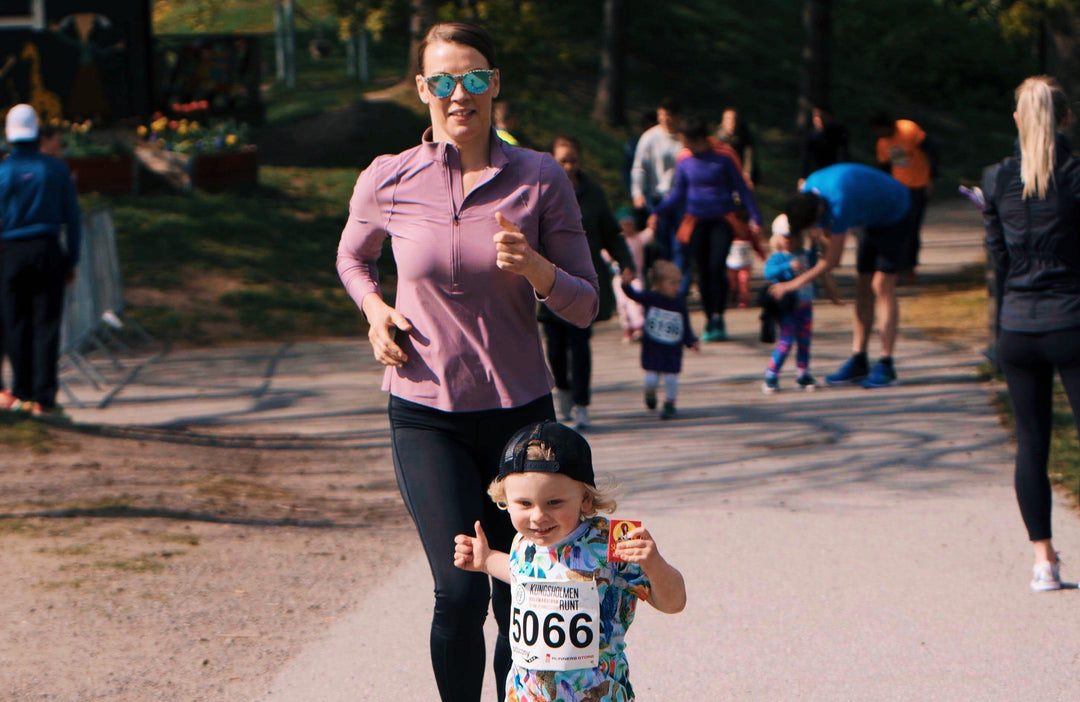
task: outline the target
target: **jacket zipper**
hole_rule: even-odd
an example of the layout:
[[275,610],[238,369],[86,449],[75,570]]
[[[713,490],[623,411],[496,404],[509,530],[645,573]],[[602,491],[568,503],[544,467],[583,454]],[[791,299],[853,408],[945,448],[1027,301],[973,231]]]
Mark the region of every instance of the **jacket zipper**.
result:
[[459,205],[455,202],[453,173],[446,153],[444,151],[444,173],[450,207],[451,225],[450,236],[451,258],[451,273],[449,291],[451,295],[461,294],[460,283],[460,216]]

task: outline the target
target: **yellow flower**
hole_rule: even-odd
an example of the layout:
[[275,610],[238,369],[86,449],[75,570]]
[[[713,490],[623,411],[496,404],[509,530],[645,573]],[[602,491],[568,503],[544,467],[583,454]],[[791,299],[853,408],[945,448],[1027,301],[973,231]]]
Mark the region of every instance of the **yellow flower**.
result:
[[166,128],[168,124],[168,120],[165,116],[155,121],[151,124],[151,130],[155,132],[161,132]]
[[187,128],[189,123],[187,119],[181,119],[179,123],[181,127],[185,128],[186,129]]
[[234,134],[230,134],[225,137],[225,143],[229,146],[234,146],[237,142],[237,136]]
[[144,125],[140,125],[137,129],[138,136],[142,137],[146,137],[148,133],[148,128]]
[[196,130],[200,128],[200,125],[198,121],[192,121],[189,125],[191,129]]
[[178,135],[183,136],[187,135],[188,131],[188,126],[182,122],[177,129]]

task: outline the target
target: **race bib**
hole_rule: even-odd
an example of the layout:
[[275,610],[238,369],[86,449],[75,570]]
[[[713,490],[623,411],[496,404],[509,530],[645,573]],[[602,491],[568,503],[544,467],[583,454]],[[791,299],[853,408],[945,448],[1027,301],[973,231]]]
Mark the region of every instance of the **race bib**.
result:
[[644,329],[649,338],[661,343],[676,345],[681,343],[683,336],[683,318],[680,312],[651,307],[648,311],[645,322]]
[[599,665],[600,607],[598,592],[595,581],[588,581],[519,579],[515,577],[512,584],[513,598],[510,638],[514,662],[517,666],[534,670],[561,671],[595,667]]

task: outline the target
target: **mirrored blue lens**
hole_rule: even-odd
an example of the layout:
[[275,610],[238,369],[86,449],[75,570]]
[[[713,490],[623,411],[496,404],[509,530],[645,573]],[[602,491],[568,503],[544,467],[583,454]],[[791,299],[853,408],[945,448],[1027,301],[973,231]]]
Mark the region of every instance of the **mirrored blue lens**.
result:
[[479,95],[485,93],[489,88],[492,76],[492,72],[487,70],[476,70],[465,73],[462,77],[462,82],[465,89],[469,92],[475,95]]
[[453,92],[458,81],[461,81],[465,89],[470,93],[476,95],[481,95],[489,89],[494,70],[482,69],[478,69],[459,75],[443,74],[435,74],[425,78],[430,90],[435,97],[442,99],[449,97]]
[[426,78],[427,83],[432,93],[438,98],[445,98],[452,94],[456,84],[456,80],[453,76],[446,74],[437,74]]

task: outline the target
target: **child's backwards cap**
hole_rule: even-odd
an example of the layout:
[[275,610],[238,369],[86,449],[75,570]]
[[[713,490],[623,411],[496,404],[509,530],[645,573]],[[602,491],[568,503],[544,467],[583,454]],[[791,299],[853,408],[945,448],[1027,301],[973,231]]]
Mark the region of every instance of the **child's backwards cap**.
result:
[[[549,419],[523,427],[511,437],[504,450],[497,480],[501,480],[512,473],[535,472],[557,473],[595,487],[595,481],[589,444],[578,432],[558,422]],[[552,460],[534,460],[527,457],[529,444],[534,441],[542,442],[556,457]]]
[[616,220],[620,222],[627,220],[637,222],[633,210],[629,206],[623,205],[616,209],[614,215]]
[[790,226],[787,214],[781,213],[771,222],[771,231],[773,235],[786,236],[790,236]]

